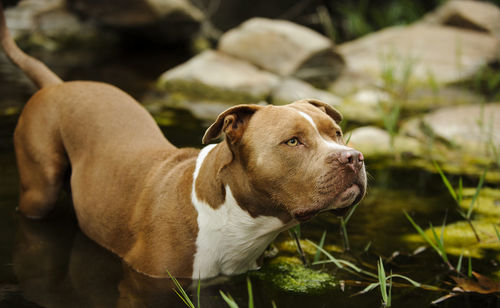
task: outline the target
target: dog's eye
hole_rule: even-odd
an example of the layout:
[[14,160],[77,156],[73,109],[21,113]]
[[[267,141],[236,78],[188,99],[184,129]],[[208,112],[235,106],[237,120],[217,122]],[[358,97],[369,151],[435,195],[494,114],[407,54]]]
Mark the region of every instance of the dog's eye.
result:
[[299,140],[297,139],[299,138],[294,137],[285,142],[288,146],[294,147],[300,144]]
[[339,131],[336,131],[336,135],[339,139],[342,135],[343,134]]

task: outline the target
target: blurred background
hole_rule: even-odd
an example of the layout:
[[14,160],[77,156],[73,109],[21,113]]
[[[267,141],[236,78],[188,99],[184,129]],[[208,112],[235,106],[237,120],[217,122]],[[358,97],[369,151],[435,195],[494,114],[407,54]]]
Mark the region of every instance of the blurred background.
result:
[[[3,0],[8,26],[21,49],[44,62],[64,80],[95,80],[115,84],[141,102],[152,114],[170,141],[179,146],[200,147],[203,132],[222,110],[241,103],[286,104],[302,98],[318,98],[343,112],[344,140],[364,154],[371,177],[369,193],[348,222],[324,215],[302,226],[299,238],[311,262],[317,252],[305,239],[319,243],[326,230],[325,250],[374,273],[380,256],[387,268],[437,288],[431,290],[402,283],[393,290],[396,306],[426,307],[457,287],[463,289],[447,299],[435,303],[443,307],[497,307],[500,275],[500,141],[500,1],[386,0],[369,1],[291,0],[268,1],[200,0],[129,0],[111,1],[87,0]],[[17,201],[17,177],[11,136],[22,107],[37,88],[0,52],[0,260],[0,307],[137,306],[182,307],[182,302],[162,283],[135,276],[115,257],[89,240],[79,230],[71,209],[70,195],[62,195],[59,208],[47,223],[28,221],[14,212]],[[304,268],[297,253],[297,230],[281,235],[275,243],[277,255],[268,260],[262,273],[251,275],[258,307],[271,307],[272,300],[280,307],[320,306],[371,307],[382,303],[379,290],[351,297],[374,280],[340,270],[331,264]],[[209,283],[202,289],[203,307],[224,307],[218,291],[227,289],[244,307],[247,295],[245,275]],[[486,275],[491,291],[469,289],[478,279],[458,282],[449,276],[468,276],[468,270]],[[419,224],[431,240],[430,244],[411,223]]]

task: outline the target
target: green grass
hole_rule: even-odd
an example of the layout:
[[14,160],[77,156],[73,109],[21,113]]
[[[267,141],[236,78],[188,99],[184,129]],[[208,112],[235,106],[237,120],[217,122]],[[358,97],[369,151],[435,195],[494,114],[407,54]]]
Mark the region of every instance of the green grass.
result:
[[368,292],[378,287],[379,287],[382,299],[382,305],[385,307],[390,307],[392,304],[392,294],[393,278],[399,278],[405,280],[415,287],[421,288],[425,287],[427,289],[432,290],[436,290],[437,288],[433,286],[424,285],[418,282],[417,282],[406,276],[397,274],[391,274],[387,276],[384,268],[381,256],[377,262],[377,273],[376,277],[378,281],[370,284],[357,294],[363,294]]
[[326,233],[326,229],[323,233],[321,238],[317,249],[313,260],[313,263],[320,261],[321,254],[321,250],[319,250],[323,248],[326,237],[327,231]]
[[174,289],[174,291],[184,303],[187,307],[194,308],[199,308],[201,307],[200,302],[200,298],[201,282],[202,281],[198,280],[197,293],[197,306],[194,305],[190,298],[185,291],[176,278],[172,276],[168,270],[167,271],[167,272],[176,287],[176,289]]
[[[249,277],[247,277],[247,281],[248,301],[248,308],[254,308],[254,300],[252,286],[251,282]],[[239,308],[239,306],[229,293],[227,294],[226,294],[222,291],[219,292],[226,303],[230,308]],[[272,304],[274,308],[275,307],[277,307],[273,300]]]
[[340,223],[341,233],[343,237],[344,249],[347,251],[351,250],[350,249],[350,245],[347,230],[347,224],[352,216],[354,212],[357,208],[359,204],[358,202],[357,204],[352,207],[345,218],[343,217],[340,218]]
[[425,232],[411,217],[406,211],[403,211],[405,216],[416,230],[422,237],[437,253],[442,259],[449,267],[451,269],[455,269],[450,263],[448,259],[447,254],[445,250],[443,235],[444,229],[444,222],[443,224],[440,237],[438,237],[432,224],[430,226],[432,233],[434,237],[434,242]]
[[303,265],[307,267],[308,265],[308,261],[301,244],[300,242],[301,234],[301,226],[299,223],[298,225],[290,229],[289,228],[289,233],[292,238],[293,239],[294,239],[299,256]]
[[460,205],[463,200],[463,182],[461,177],[459,178],[458,191],[455,190],[449,180],[446,176],[443,171],[438,164],[434,161],[433,163],[449,193],[455,201],[457,205],[457,210],[462,217],[466,219],[476,238],[479,243],[481,239],[473,225],[471,220],[473,211],[475,205],[480,192],[483,186],[487,172],[486,168],[480,178],[474,194],[468,207],[467,212],[465,212],[460,209]]

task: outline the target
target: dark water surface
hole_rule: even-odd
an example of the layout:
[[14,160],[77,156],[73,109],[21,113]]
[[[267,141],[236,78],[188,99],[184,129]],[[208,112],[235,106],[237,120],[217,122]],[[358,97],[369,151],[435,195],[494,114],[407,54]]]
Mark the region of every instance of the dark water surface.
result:
[[[0,117],[0,307],[186,307],[171,290],[173,286],[169,280],[148,278],[136,273],[123,264],[119,258],[99,246],[82,234],[73,213],[70,196],[63,192],[56,211],[45,220],[35,221],[24,218],[15,211],[18,195],[18,179],[12,145],[12,135],[17,115]],[[404,216],[402,211],[407,209],[420,225],[426,225],[430,221],[439,226],[448,208],[448,221],[457,220],[453,201],[447,194],[438,177],[415,170],[396,170],[376,169],[368,163],[371,179],[367,197],[359,207],[347,227],[353,253],[336,256],[356,262],[375,272],[378,255],[387,258],[397,252],[401,254],[385,267],[420,282],[441,287],[450,290],[452,286],[445,267],[435,253],[429,249],[415,256],[407,256],[417,247],[403,242],[402,235],[415,232]],[[378,289],[362,295],[354,296],[363,287],[349,285],[318,295],[295,294],[282,291],[271,284],[252,276],[255,307],[271,307],[271,301],[275,301],[278,307],[379,307],[381,302]],[[247,306],[246,275],[202,281],[201,307],[226,307],[218,290],[230,293],[243,308]],[[177,113],[178,124],[164,129],[165,134],[175,144],[181,146],[198,146],[205,127],[185,113]],[[338,220],[327,213],[302,226],[302,236],[317,242],[324,230],[328,231],[326,244],[342,246]],[[394,287],[393,292],[393,307],[430,307],[432,301],[446,294],[446,292],[433,292],[420,289]],[[444,302],[440,307],[500,307],[500,301],[495,297],[467,295]],[[499,271],[499,267],[488,259],[474,261],[474,270],[486,274]],[[338,272],[338,278],[348,280],[358,280],[356,276]],[[288,233],[279,236],[278,241],[289,240]],[[193,293],[190,280],[182,283]],[[326,267],[325,270],[334,273],[334,267]],[[371,241],[370,249],[364,253],[365,248]],[[457,258],[452,257],[452,263],[456,264]],[[0,81],[5,88],[5,79]]]

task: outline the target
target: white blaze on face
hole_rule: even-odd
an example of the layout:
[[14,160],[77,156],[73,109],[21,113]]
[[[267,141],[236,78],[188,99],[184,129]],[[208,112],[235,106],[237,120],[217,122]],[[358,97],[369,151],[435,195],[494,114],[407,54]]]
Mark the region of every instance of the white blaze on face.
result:
[[301,111],[297,112],[311,124],[318,135],[318,136],[329,148],[340,151],[341,150],[352,150],[352,148],[339,144],[335,142],[326,140],[321,134],[318,129],[316,124],[312,118],[307,114]]
[[214,277],[221,274],[231,275],[243,273],[249,270],[258,268],[256,261],[261,255],[272,240],[286,227],[280,219],[270,216],[261,216],[253,218],[239,206],[233,195],[229,186],[225,187],[226,195],[224,204],[215,209],[208,204],[198,199],[196,192],[195,184],[202,165],[207,156],[216,145],[212,144],[201,150],[197,159],[195,170],[193,174],[193,183],[191,195],[192,203],[197,211],[198,235],[196,241],[196,250],[193,267],[193,279]]

